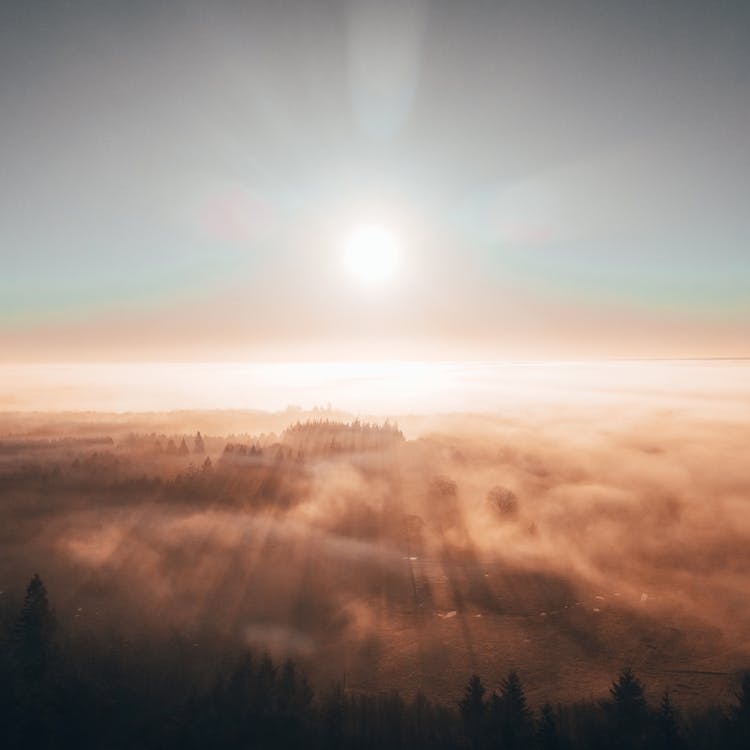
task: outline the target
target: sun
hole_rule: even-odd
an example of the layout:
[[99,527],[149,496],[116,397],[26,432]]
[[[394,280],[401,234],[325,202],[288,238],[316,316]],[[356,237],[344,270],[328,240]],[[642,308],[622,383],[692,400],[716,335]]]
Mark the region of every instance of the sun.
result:
[[378,224],[358,224],[351,229],[344,241],[344,262],[351,275],[360,281],[367,284],[375,284],[384,282],[394,275],[398,267],[400,259],[401,246],[397,236],[387,228]]

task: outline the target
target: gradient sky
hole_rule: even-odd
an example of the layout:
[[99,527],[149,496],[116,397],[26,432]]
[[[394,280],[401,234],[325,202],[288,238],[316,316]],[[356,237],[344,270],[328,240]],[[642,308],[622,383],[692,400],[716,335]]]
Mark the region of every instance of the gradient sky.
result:
[[[750,8],[748,2],[395,2],[54,2],[5,0],[0,6],[0,354],[4,361],[425,358],[746,356],[750,354]],[[340,246],[351,227],[362,221],[382,223],[400,238],[402,266],[390,283],[365,289],[345,273]]]

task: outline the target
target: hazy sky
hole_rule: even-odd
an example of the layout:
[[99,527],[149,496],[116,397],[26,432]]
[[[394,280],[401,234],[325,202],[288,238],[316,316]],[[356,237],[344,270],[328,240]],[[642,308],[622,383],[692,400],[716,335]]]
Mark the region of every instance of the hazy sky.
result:
[[[5,0],[0,6],[0,357],[7,361],[146,359],[335,359],[750,355],[750,4],[746,2],[355,2],[54,2]],[[341,252],[352,229],[362,224],[384,226],[399,243],[399,264],[391,279],[365,285],[348,273]]]

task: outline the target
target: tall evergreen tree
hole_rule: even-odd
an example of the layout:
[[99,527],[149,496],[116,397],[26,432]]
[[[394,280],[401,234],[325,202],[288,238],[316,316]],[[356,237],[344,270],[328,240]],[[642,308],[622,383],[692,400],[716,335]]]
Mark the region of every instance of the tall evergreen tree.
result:
[[342,746],[344,738],[346,709],[347,703],[345,694],[340,683],[334,683],[322,697],[320,712],[320,746],[334,750]]
[[486,690],[479,676],[474,673],[470,679],[464,691],[464,695],[458,705],[465,733],[474,747],[480,747],[484,729],[484,719],[486,707],[484,697]]
[[528,744],[533,734],[533,724],[531,714],[527,705],[525,695],[520,678],[515,671],[511,671],[506,678],[502,681],[496,709],[499,713],[495,722],[499,731],[502,747],[511,750],[524,747]]
[[746,672],[743,676],[740,687],[736,694],[738,702],[737,706],[733,710],[730,722],[732,738],[736,747],[746,748],[750,747],[750,672]]
[[14,701],[15,715],[12,721],[20,747],[37,748],[51,747],[57,720],[53,706],[51,688],[53,684],[51,667],[53,652],[53,641],[55,630],[55,617],[49,603],[46,589],[39,575],[35,573],[27,587],[24,602],[12,632],[12,650],[16,667],[15,672]]
[[612,684],[610,691],[612,698],[612,715],[615,741],[619,747],[626,748],[641,747],[648,713],[643,684],[634,674],[630,668],[626,668],[620,674],[617,681]]
[[193,452],[196,454],[201,454],[205,453],[205,446],[204,441],[200,432],[198,431],[194,440],[194,447]]
[[553,708],[549,703],[545,703],[540,710],[540,717],[537,726],[537,747],[541,750],[558,750],[561,746],[556,717]]
[[669,691],[665,690],[661,699],[658,713],[656,719],[656,725],[657,747],[661,750],[679,750],[685,746],[681,736],[679,728],[677,714],[670,697]]
[[24,603],[14,628],[14,642],[21,666],[31,676],[39,676],[46,670],[51,654],[55,625],[55,617],[49,603],[46,589],[39,575],[35,573],[27,587]]

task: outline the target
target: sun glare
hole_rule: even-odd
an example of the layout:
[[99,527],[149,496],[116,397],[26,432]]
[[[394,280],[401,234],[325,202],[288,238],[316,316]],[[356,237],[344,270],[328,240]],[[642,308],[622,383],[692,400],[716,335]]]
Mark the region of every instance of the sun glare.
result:
[[347,236],[344,243],[344,258],[347,269],[356,278],[362,282],[370,284],[383,282],[393,276],[399,264],[400,244],[396,236],[386,228],[380,225],[372,224],[362,224],[354,227]]

